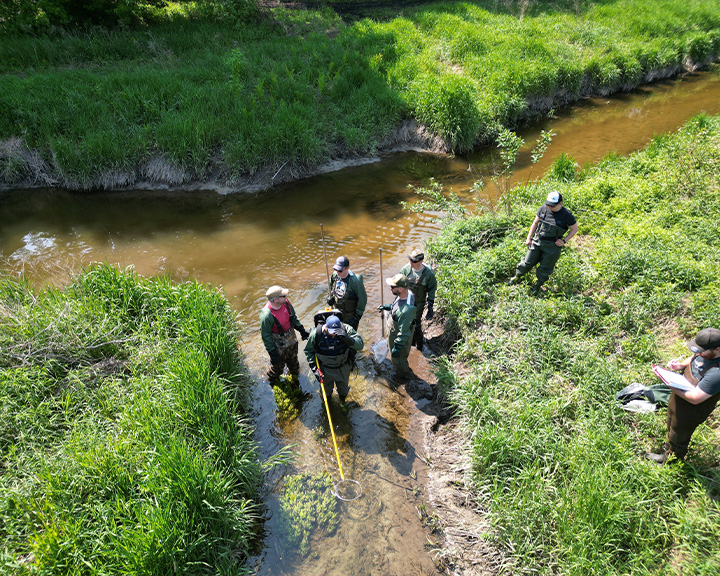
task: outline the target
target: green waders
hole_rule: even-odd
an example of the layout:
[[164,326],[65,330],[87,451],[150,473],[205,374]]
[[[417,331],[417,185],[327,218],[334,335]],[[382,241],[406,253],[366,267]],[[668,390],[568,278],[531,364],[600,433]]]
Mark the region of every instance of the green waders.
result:
[[[408,276],[409,282],[409,289],[415,294],[415,305],[417,308],[415,319],[415,325],[411,345],[415,345],[421,352],[424,344],[424,338],[422,330],[422,318],[426,303],[428,291],[427,286],[419,282],[414,282],[412,277]],[[413,277],[419,280],[416,272]]]
[[278,363],[271,362],[271,366],[267,374],[270,385],[277,383],[284,370],[286,365],[291,376],[294,382],[298,382],[298,376],[300,369],[298,357],[298,341],[293,327],[285,333],[272,333],[272,337],[278,351],[280,359]]
[[[412,338],[408,338],[401,350],[399,357],[395,357],[391,356],[391,361],[399,377],[408,377],[412,375],[409,366],[408,359],[412,345]],[[395,319],[391,312],[386,319],[386,330],[388,333],[388,350],[392,351],[394,342],[400,330],[400,324]],[[411,333],[414,333],[414,329],[415,319],[411,326]]]
[[554,269],[562,251],[562,247],[555,245],[556,240],[564,236],[565,231],[558,226],[540,221],[537,227],[530,246],[525,256],[517,266],[515,276],[518,277],[525,274],[539,263],[536,273],[537,280],[536,287],[538,288],[547,281]]
[[349,381],[352,365],[349,359],[350,353],[349,347],[344,353],[335,356],[331,356],[317,353],[317,357],[323,377],[323,385],[328,399],[332,395],[334,387],[337,387],[338,395],[343,401],[350,391]]

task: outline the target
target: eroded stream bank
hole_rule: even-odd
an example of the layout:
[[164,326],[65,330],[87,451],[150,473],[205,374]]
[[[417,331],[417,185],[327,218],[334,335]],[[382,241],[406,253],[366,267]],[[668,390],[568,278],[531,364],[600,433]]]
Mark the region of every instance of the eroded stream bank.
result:
[[[413,351],[413,360],[422,378],[412,390],[393,386],[388,372],[378,371],[368,356],[370,347],[380,336],[379,322],[369,311],[359,328],[368,346],[351,383],[354,405],[346,416],[332,403],[345,473],[361,482],[366,493],[360,501],[342,505],[336,533],[314,542],[309,556],[302,559],[283,550],[276,523],[277,489],[282,483],[281,474],[304,470],[337,472],[322,401],[303,361],[302,388],[312,396],[304,402],[299,417],[290,421],[277,420],[273,395],[263,377],[267,357],[260,343],[257,313],[264,302],[264,290],[271,284],[286,284],[301,321],[308,327],[314,312],[324,304],[326,276],[319,226],[323,224],[330,258],[346,253],[353,270],[364,275],[369,297],[368,311],[380,303],[379,247],[384,249],[384,274],[396,271],[407,261],[405,255],[437,230],[430,214],[404,214],[398,201],[413,197],[406,185],[425,185],[431,176],[463,195],[474,181],[487,175],[488,157],[480,151],[472,156],[451,158],[407,153],[395,155],[380,162],[325,174],[257,196],[239,195],[220,196],[212,192],[74,194],[55,190],[14,191],[1,193],[0,252],[3,268],[12,273],[23,271],[38,279],[62,277],[64,273],[90,261],[104,260],[132,266],[143,275],[166,273],[178,279],[190,277],[222,286],[246,327],[242,348],[255,379],[255,419],[264,456],[291,444],[298,455],[295,465],[268,479],[268,517],[262,548],[252,562],[258,574],[425,574],[435,572],[432,549],[441,544],[429,534],[421,510],[431,500],[449,502],[428,491],[427,475],[453,472],[452,482],[462,482],[462,460],[436,467],[441,455],[453,455],[455,436],[445,437],[439,453],[424,444],[424,434],[432,422],[427,358]],[[554,156],[564,151],[581,163],[597,160],[610,151],[629,152],[647,143],[655,135],[673,130],[697,112],[720,113],[720,80],[717,75],[701,74],[643,89],[612,99],[591,100],[557,113],[557,118],[522,135],[532,143],[540,129],[552,128],[557,134],[542,163],[531,170],[524,152],[514,179],[520,181],[542,175]],[[498,559],[492,551],[460,546],[477,536],[477,526],[463,529],[459,507],[443,517],[442,507],[437,510],[451,543],[456,537],[458,572],[491,571]],[[455,500],[463,502],[461,487],[456,486]]]

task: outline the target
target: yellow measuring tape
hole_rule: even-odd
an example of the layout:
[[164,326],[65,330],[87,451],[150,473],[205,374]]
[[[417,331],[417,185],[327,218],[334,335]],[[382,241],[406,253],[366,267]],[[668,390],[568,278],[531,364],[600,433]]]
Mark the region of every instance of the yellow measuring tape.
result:
[[315,356],[316,360],[316,365],[321,378],[320,380],[321,388],[327,413],[328,418],[331,430],[332,438],[340,473],[341,479],[345,480],[343,471],[340,459],[333,426],[328,402],[327,397],[324,386],[324,376],[320,369],[320,365],[316,354]]

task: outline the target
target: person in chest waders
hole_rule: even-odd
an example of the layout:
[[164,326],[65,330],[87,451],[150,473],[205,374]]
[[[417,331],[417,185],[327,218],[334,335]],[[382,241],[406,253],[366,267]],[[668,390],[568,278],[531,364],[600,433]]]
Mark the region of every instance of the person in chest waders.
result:
[[350,390],[349,381],[352,365],[350,354],[352,350],[361,350],[364,345],[363,340],[351,325],[343,323],[337,315],[329,315],[325,322],[313,329],[305,346],[305,355],[312,371],[318,381],[322,383],[328,398],[332,395],[334,386],[337,388],[341,406],[345,405],[346,398]]
[[362,276],[354,273],[349,269],[350,263],[348,257],[342,256],[337,258],[336,262],[333,266],[333,272],[330,282],[330,296],[327,301],[328,305],[333,306],[342,312],[344,321],[357,331],[359,322],[364,313],[367,302],[367,296]]
[[668,440],[660,453],[645,453],[646,458],[658,464],[665,464],[673,453],[678,460],[684,460],[687,453],[692,435],[697,427],[708,419],[720,399],[720,330],[713,328],[707,328],[700,331],[688,345],[692,355],[683,360],[673,360],[667,364],[670,370],[683,371],[684,376],[695,387],[686,391],[673,388],[669,399],[667,415]]
[[578,231],[578,226],[574,215],[562,205],[563,199],[561,194],[556,191],[552,191],[548,195],[545,203],[540,207],[527,235],[526,242],[528,249],[527,253],[517,266],[515,275],[507,284],[516,284],[522,276],[539,263],[536,273],[537,280],[532,289],[533,294],[539,294],[542,285],[546,282],[553,271],[561,254],[561,250]]
[[412,343],[422,352],[424,344],[424,336],[422,330],[422,316],[427,302],[427,312],[424,318],[429,321],[434,317],[434,303],[437,286],[436,276],[431,268],[424,263],[424,253],[419,250],[413,250],[409,256],[410,263],[402,268],[400,273],[408,278],[409,290],[414,294],[416,307],[415,328]]
[[408,363],[408,359],[412,345],[412,340],[415,330],[416,308],[414,295],[409,289],[409,282],[406,276],[397,274],[391,278],[385,279],[396,299],[391,305],[379,306],[378,311],[387,310],[391,312],[386,319],[388,349],[391,351],[391,360],[399,379],[406,379],[412,376]]
[[270,357],[271,366],[267,373],[268,380],[271,385],[277,384],[287,365],[294,386],[299,387],[298,374],[299,376],[298,343],[294,330],[299,331],[303,340],[308,340],[309,333],[299,321],[293,307],[287,298],[288,290],[279,286],[271,286],[266,292],[268,303],[260,310],[260,320],[261,336],[265,347]]

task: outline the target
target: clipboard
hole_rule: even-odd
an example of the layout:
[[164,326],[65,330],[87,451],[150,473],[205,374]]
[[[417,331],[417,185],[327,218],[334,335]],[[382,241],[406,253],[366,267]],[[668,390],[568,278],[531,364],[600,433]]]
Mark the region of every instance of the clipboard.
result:
[[675,372],[669,370],[657,365],[652,365],[652,372],[670,387],[684,391],[692,390],[695,386],[689,382],[684,376]]

